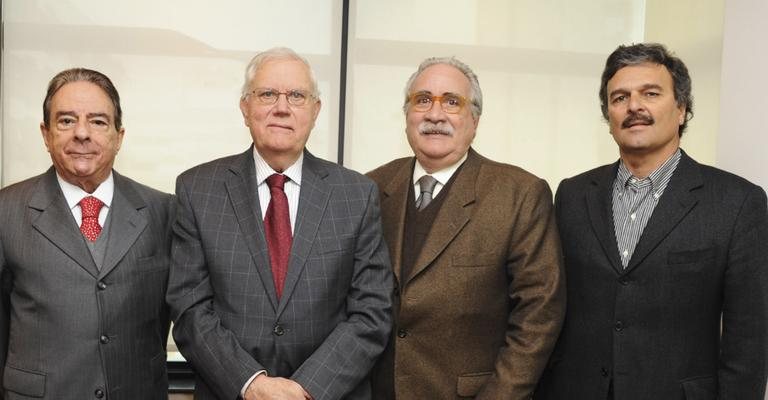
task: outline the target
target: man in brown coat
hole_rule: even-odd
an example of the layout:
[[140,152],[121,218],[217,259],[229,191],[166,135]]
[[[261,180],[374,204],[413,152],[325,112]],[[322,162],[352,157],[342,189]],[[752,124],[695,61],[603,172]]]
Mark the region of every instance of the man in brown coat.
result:
[[551,193],[546,182],[517,167],[488,160],[470,148],[482,109],[482,96],[476,76],[468,66],[454,58],[430,58],[423,62],[407,83],[405,105],[407,138],[416,156],[393,161],[369,173],[380,189],[383,225],[397,281],[393,337],[373,373],[374,399],[526,399],[530,397],[559,333],[565,310],[564,276],[562,271],[560,245],[553,215]]

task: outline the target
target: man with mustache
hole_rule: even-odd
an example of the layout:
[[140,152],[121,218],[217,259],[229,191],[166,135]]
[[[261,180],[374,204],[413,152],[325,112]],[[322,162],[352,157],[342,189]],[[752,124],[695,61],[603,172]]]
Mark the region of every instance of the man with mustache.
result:
[[169,312],[164,299],[169,270],[170,228],[173,215],[173,197],[140,184],[116,172],[113,165],[125,135],[118,92],[108,77],[94,70],[75,68],[60,72],[50,81],[43,105],[42,137],[54,165],[44,173],[0,190],[0,270],[3,280],[0,320],[0,359],[3,380],[0,399],[107,399],[112,400],[167,399],[166,344],[170,321]]
[[568,311],[560,338],[534,398],[538,400],[576,400],[715,399],[764,400],[768,357],[768,210],[763,189],[733,174],[697,163],[680,148],[680,139],[693,114],[690,76],[684,63],[660,44],[637,44],[619,47],[607,58],[599,93],[602,111],[619,150],[620,160],[562,181],[557,191],[555,209],[562,240],[567,279]]
[[407,137],[415,156],[395,160],[369,173],[381,191],[382,217],[397,282],[393,334],[386,351],[373,373],[374,398],[383,400],[436,399],[529,399],[561,328],[565,304],[560,247],[553,214],[551,193],[546,182],[516,167],[486,159],[471,148],[482,109],[482,95],[476,75],[467,65],[454,58],[430,58],[421,63],[406,85],[404,107]]
[[362,175],[314,156],[304,149],[321,107],[317,84],[308,61],[288,48],[275,48],[257,54],[247,66],[239,106],[254,144],[242,153],[205,163],[181,174],[176,182],[180,209],[174,228],[171,272],[167,298],[174,316],[174,334],[178,347],[197,372],[195,399],[250,400],[367,400],[371,398],[369,372],[384,347],[390,331],[393,283],[386,246],[381,232],[378,193],[374,184]]

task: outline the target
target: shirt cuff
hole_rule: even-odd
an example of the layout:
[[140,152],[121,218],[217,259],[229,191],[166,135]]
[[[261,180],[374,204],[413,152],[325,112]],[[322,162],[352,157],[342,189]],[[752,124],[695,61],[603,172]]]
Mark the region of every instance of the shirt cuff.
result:
[[261,370],[259,371],[258,371],[246,381],[240,392],[240,397],[244,399],[245,397],[245,393],[248,387],[254,379],[260,375],[265,374],[266,376],[267,372],[266,370]]

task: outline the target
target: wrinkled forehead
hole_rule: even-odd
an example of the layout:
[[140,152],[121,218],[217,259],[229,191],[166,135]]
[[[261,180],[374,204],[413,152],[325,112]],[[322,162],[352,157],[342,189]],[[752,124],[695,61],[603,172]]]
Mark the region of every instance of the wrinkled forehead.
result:
[[428,92],[434,95],[441,95],[447,93],[452,93],[461,95],[468,98],[470,94],[470,84],[469,80],[460,70],[453,66],[446,64],[435,64],[424,69],[414,80],[410,88],[409,92],[413,93],[418,92]]
[[272,57],[263,61],[255,70],[251,83],[251,87],[267,87],[279,89],[312,89],[312,79],[309,67],[302,61],[297,59],[286,57]]
[[667,67],[661,64],[647,62],[638,64],[630,65],[625,66],[617,70],[615,74],[607,81],[607,88],[609,93],[614,89],[621,88],[631,89],[633,87],[640,87],[652,85],[664,88],[672,88],[674,85],[673,78]]
[[114,104],[106,91],[99,86],[91,82],[85,81],[73,81],[63,85],[51,96],[51,112],[60,111],[74,111],[73,107],[84,111],[105,113],[114,119],[115,109]]

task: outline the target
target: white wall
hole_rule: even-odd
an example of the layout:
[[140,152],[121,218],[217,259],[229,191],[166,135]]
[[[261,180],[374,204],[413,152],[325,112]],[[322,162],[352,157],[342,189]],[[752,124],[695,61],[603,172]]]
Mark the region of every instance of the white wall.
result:
[[244,68],[255,52],[276,46],[288,46],[307,57],[316,70],[323,108],[307,146],[318,156],[335,160],[337,151],[339,66],[341,13],[341,0],[295,0],[288,2],[265,0],[231,0],[216,2],[214,8],[209,1],[157,0],[106,1],[96,0],[7,0],[3,2],[4,38],[2,77],[2,186],[39,174],[51,165],[38,129],[42,116],[42,103],[48,81],[59,71],[76,66],[96,69],[110,77],[120,93],[126,134],[116,165],[118,171],[158,189],[173,192],[175,176],[189,167],[219,157],[243,151],[252,142],[238,107]]
[[768,53],[764,42],[768,35],[768,24],[764,21],[768,15],[768,0],[727,0],[725,7],[725,20],[724,25],[719,136],[717,143],[717,166],[741,175],[768,190],[768,106]]
[[477,73],[483,93],[484,110],[473,146],[482,154],[495,160],[520,166],[547,180],[553,191],[563,178],[614,160],[619,156],[601,115],[597,93],[606,56],[619,44],[642,41],[645,18],[645,0],[594,0],[583,2],[516,0],[422,0],[418,2],[407,0],[357,0],[351,6],[347,127],[345,139],[345,165],[365,172],[393,159],[412,154],[405,137],[405,119],[402,110],[405,82],[423,59],[435,56],[457,56]]

